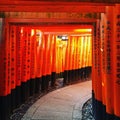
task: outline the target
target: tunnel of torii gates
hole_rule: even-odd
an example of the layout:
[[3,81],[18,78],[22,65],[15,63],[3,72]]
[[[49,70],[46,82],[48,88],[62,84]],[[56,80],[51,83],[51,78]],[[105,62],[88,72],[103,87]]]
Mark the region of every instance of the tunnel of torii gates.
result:
[[[120,4],[92,4],[88,3],[86,4],[74,3],[74,7],[72,7],[73,3],[67,5],[65,4],[65,9],[59,9],[54,4],[51,8],[49,5],[45,12],[45,7],[40,8],[38,3],[34,4],[25,2],[24,7],[20,7],[24,2],[15,2],[13,6],[9,1],[6,6],[4,2],[1,0],[0,11],[0,69],[0,120],[8,120],[9,117],[13,110],[20,106],[23,103],[31,96],[47,91],[51,88],[54,88],[57,77],[63,77],[63,81],[64,85],[70,84],[76,81],[81,80],[81,75],[83,71],[90,72],[92,66],[92,95],[93,115],[96,120],[120,120]],[[93,14],[87,14],[86,18],[78,18],[81,16],[74,16],[74,14],[81,15],[86,15],[86,12],[90,12]],[[94,14],[99,14],[99,18],[92,18]],[[43,13],[34,13],[39,12],[39,8]],[[58,5],[63,6],[63,3]],[[51,11],[51,14],[46,12]],[[55,11],[60,12],[55,14]],[[36,6],[36,9],[32,8]]]

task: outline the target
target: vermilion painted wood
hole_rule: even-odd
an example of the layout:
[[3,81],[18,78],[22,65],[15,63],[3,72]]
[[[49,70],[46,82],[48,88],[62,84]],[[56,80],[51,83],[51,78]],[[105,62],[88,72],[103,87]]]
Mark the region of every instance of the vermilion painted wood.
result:
[[100,12],[105,12],[105,6],[108,5],[113,5],[115,4],[104,3],[100,3],[86,2],[88,3],[82,2],[65,2],[61,1],[57,2],[57,1],[55,2],[51,1],[47,2],[33,1],[15,1],[5,0],[7,1],[2,0],[0,3],[0,11],[4,12],[4,11],[8,12],[11,11],[16,12],[20,11],[23,12],[21,11],[28,12],[98,12],[102,13]]
[[106,32],[105,36],[106,34],[105,41],[105,64],[106,72],[105,70],[106,78],[106,99],[107,97],[106,102],[106,112],[112,115],[113,113],[114,115],[114,98],[113,100],[114,90],[113,86],[114,82],[113,71],[113,65],[112,67],[113,61],[113,48],[114,32],[114,21],[113,23],[114,19],[114,7],[107,7],[106,10]]
[[120,24],[120,16],[119,18],[120,14],[120,5],[116,5],[118,6],[113,10],[115,10],[115,14],[113,15],[115,15],[114,19],[115,17],[114,22],[114,29],[117,31],[113,34],[115,35],[114,37],[113,46],[114,44],[113,49],[113,71],[114,69],[113,73],[114,77],[113,75],[114,81],[112,82],[114,82],[113,86],[114,90],[114,114],[120,118],[120,103],[119,105],[120,97],[120,81],[119,77],[120,79],[120,75],[119,68],[120,68],[119,64],[120,60],[119,61],[120,51],[120,46],[119,48],[120,44],[120,36],[119,38],[120,33],[119,28],[120,30],[119,22]]
[[87,6],[87,5],[85,6],[77,5],[74,7],[70,5],[69,7],[69,4],[66,8],[66,5],[58,5],[60,6],[55,5],[43,6],[45,5],[36,6],[38,5],[27,6],[29,5],[22,6],[24,5],[0,5],[0,11],[3,12],[3,11],[6,12],[10,12],[8,11],[15,12],[96,12],[100,13],[105,12],[105,6],[98,6],[100,7],[96,6]]
[[102,5],[113,5],[113,3],[119,3],[120,1],[118,0],[110,0],[112,1],[108,0],[102,0],[104,1],[100,0],[33,0],[35,1],[31,0],[11,0],[13,1],[9,0],[1,0],[1,5],[15,5],[13,4],[17,5],[21,5],[19,4],[26,5],[41,5],[39,4],[45,5],[49,5],[53,4],[56,5],[56,3],[63,4],[68,4],[68,5],[72,4],[75,5],[73,4],[86,5],[92,5],[90,4],[94,5],[98,5],[99,7],[100,3]]

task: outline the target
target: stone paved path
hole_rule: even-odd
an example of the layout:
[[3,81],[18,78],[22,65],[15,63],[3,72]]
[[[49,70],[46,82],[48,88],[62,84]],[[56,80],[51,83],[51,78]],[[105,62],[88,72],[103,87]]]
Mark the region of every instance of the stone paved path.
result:
[[22,120],[81,120],[82,116],[82,107],[85,102],[90,98],[91,98],[91,81],[87,81],[85,82],[79,83],[71,85],[68,86],[49,93],[36,101],[28,110],[24,116],[23,116]]

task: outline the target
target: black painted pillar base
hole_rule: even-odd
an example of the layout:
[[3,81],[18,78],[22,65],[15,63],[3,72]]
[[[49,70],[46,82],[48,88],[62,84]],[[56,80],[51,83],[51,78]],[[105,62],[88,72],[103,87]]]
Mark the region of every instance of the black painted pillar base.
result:
[[103,113],[102,111],[103,115],[102,113],[102,119],[105,120],[106,120],[106,106],[104,104],[102,109]]
[[13,111],[16,107],[16,89],[12,89],[11,92],[11,111]]
[[50,73],[48,76],[48,89],[49,91],[52,87],[51,88],[51,83],[52,77]]
[[78,78],[81,82],[81,69],[79,69],[78,72]]
[[95,95],[93,90],[92,92],[92,104],[93,112],[93,116],[95,120],[120,120],[120,117],[116,116],[117,115],[107,113],[106,110],[106,106],[102,104],[103,103],[95,99]]
[[35,83],[35,93],[40,93],[41,91],[41,82],[42,78],[40,77],[41,78],[36,78]]
[[51,75],[46,75],[45,87],[46,91],[49,91],[50,87]]
[[0,120],[11,120],[9,119],[10,115],[11,111],[10,113],[11,109],[10,100],[10,95],[6,95],[8,96],[0,96]]
[[42,76],[41,87],[41,91],[44,92],[46,91],[46,82],[45,84],[46,80],[46,76]]
[[96,115],[95,110],[96,110],[95,107],[96,109],[95,98],[94,91],[92,89],[92,109],[94,119],[95,117],[95,113]]
[[96,101],[96,112],[97,120],[103,120],[102,115],[103,115],[102,111],[103,113],[102,109],[103,110],[102,102],[97,100]]
[[120,117],[114,116],[114,120],[120,120]]
[[88,66],[88,78],[91,79],[92,67],[90,66]]
[[80,71],[80,77],[82,81],[84,78],[84,69],[82,67]]
[[66,69],[64,72],[64,77],[63,84],[66,85],[68,84],[68,71]]
[[18,86],[16,88],[16,96],[15,94],[16,98],[15,100],[16,102],[16,107],[19,107],[21,104],[21,88],[22,87]]
[[30,96],[33,96],[35,92],[35,79],[30,79],[29,84],[30,89],[29,87],[30,90]]
[[27,91],[28,93],[27,89],[28,85],[27,87],[27,82],[22,82],[21,85],[21,100],[23,104],[28,98],[27,99],[28,95]]
[[68,73],[68,83],[66,84],[71,84],[72,82],[72,70],[69,70]]
[[[114,116],[115,115],[111,114],[106,113],[106,120],[114,120]],[[120,119],[119,118],[119,120],[120,120]]]
[[54,88],[55,88],[56,77],[56,73],[54,72],[52,72],[51,79],[51,87]]
[[75,69],[75,80],[77,83],[78,79],[78,69]]
[[84,66],[83,71],[83,80],[86,80],[87,76],[86,75],[86,68]]
[[75,74],[75,70],[72,70],[71,73],[72,77],[71,75],[72,81],[73,84],[75,81],[75,76],[76,78]]

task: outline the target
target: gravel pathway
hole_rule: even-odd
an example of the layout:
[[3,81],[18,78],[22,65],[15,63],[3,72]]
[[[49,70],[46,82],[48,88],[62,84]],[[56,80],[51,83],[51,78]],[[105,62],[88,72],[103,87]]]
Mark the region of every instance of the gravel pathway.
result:
[[83,105],[82,112],[82,120],[96,120],[93,118],[92,107],[92,99],[90,99]]

